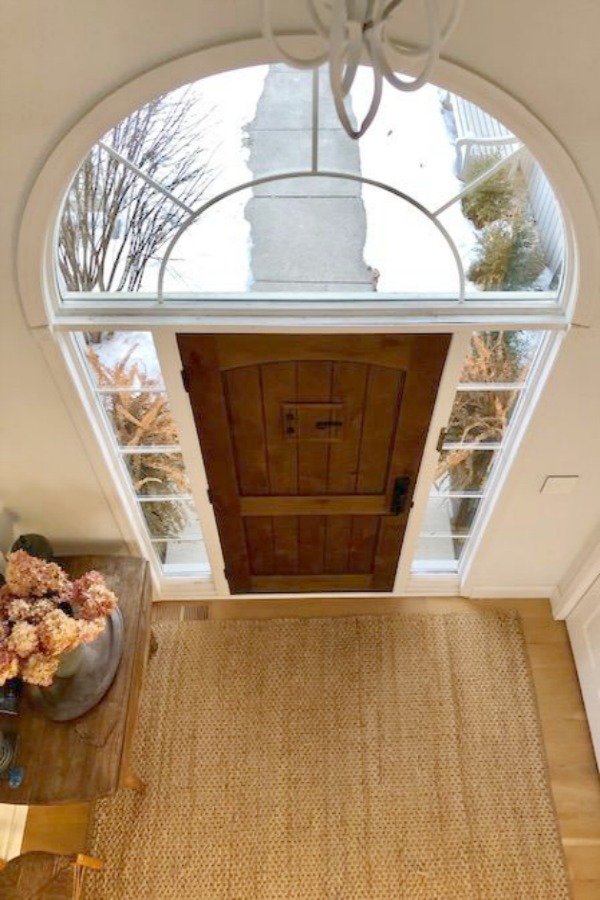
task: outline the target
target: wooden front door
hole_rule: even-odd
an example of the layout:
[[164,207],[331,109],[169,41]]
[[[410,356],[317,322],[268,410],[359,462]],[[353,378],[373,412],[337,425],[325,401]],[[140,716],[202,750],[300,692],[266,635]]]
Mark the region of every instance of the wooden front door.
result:
[[232,592],[388,591],[392,589],[413,492],[449,342],[450,335],[179,335],[178,342],[206,470],[226,566],[226,575]]

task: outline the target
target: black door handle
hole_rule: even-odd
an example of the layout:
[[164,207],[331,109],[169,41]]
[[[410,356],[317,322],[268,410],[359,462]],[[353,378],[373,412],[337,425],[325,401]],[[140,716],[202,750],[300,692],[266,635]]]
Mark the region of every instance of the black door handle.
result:
[[390,511],[390,515],[398,516],[402,514],[405,510],[410,488],[411,480],[410,476],[401,476],[395,479],[392,495]]

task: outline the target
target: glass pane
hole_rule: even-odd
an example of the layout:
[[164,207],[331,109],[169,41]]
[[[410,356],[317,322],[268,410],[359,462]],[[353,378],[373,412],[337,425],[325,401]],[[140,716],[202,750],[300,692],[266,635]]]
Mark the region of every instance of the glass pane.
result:
[[[485,292],[543,292],[545,300],[556,296],[560,281],[564,249],[560,211],[552,190],[540,169],[530,155],[522,151],[518,156],[508,156],[514,148],[509,145],[493,148],[475,144],[467,145],[468,155],[459,160],[462,189],[474,184],[459,201],[441,214],[441,220],[453,236],[460,251],[468,283],[467,296]],[[456,206],[471,231],[470,239],[465,239],[465,232],[456,216]]]
[[81,336],[89,373],[96,387],[103,388],[163,387],[158,358],[151,332],[126,332],[88,332]]
[[455,538],[432,536],[421,536],[418,542],[415,555],[415,569],[437,571],[453,571],[457,567],[451,564],[458,562],[466,545],[466,538]]
[[196,540],[201,538],[200,527],[193,503],[189,501],[163,500],[153,500],[148,502],[141,502],[140,507],[152,538],[175,538]]
[[441,452],[433,486],[437,491],[445,493],[463,491],[481,491],[486,482],[496,455],[495,451],[479,450],[452,450]]
[[469,352],[466,358],[460,378],[462,383],[521,383],[525,380],[536,352],[540,345],[543,333],[530,331],[482,331],[473,334]]
[[208,571],[209,567],[205,546],[203,540],[191,541],[185,541],[170,540],[153,542],[153,547],[161,563],[165,575],[185,575],[200,571]]
[[121,447],[134,448],[148,446],[175,445],[178,441],[178,435],[165,392],[119,392],[99,395],[98,399],[107,416],[118,443]]
[[166,268],[164,289],[167,293],[237,291],[326,291],[424,293],[446,292],[458,297],[459,282],[455,260],[449,245],[436,225],[412,204],[383,189],[361,184],[351,179],[317,176],[273,182],[237,193],[208,210],[182,235]]
[[[313,73],[279,64],[217,74],[155,99],[117,124],[90,152],[76,176],[63,206],[57,250],[57,267],[66,292],[154,293],[161,261],[173,240],[204,205],[217,201],[181,237],[170,260],[166,290],[171,294],[183,293],[308,290],[344,292],[372,290],[420,294],[456,294],[457,276],[454,257],[430,218],[435,215],[451,235],[469,278],[468,293],[532,291],[554,298],[561,276],[564,240],[560,210],[551,187],[536,161],[524,150],[509,158],[521,145],[503,124],[465,99],[429,85],[416,92],[398,92],[385,83],[377,118],[359,143],[347,137],[335,110],[326,68],[319,73],[318,168],[347,178],[312,177]],[[372,70],[360,68],[348,100],[349,116],[360,122],[372,98]],[[384,189],[359,183],[361,177],[395,189],[415,200],[414,207]],[[265,182],[221,199],[228,192],[260,178]],[[489,147],[489,138],[503,142]]]
[[456,395],[445,439],[445,443],[501,443],[513,412],[519,391],[467,391],[459,390]]
[[[252,201],[252,191],[247,189],[236,193],[207,210],[183,232],[173,251],[166,266],[163,291],[169,294],[203,292],[243,292],[251,289],[252,279],[252,225],[249,219],[249,208]],[[155,279],[150,286],[155,290],[159,284]]]
[[134,490],[138,496],[151,495],[163,495],[190,493],[191,489],[185,470],[183,459],[180,453],[135,453],[122,455],[123,460],[129,474]]
[[[384,83],[383,96],[375,119],[366,134],[356,143],[343,133],[335,138],[339,148],[338,155],[350,153],[352,147],[357,147],[360,153],[360,169],[363,176],[387,183],[412,196],[421,204],[433,211],[459,192],[463,186],[455,173],[456,152],[453,141],[452,123],[444,104],[445,92],[432,85],[426,85],[417,92],[400,92]],[[372,71],[367,67],[361,67],[351,93],[352,108],[358,118],[362,116],[370,100],[372,88]],[[320,150],[325,155],[331,143],[330,132],[323,129],[320,138]],[[323,71],[322,80],[327,84],[328,76]]]
[[431,496],[428,501],[422,532],[422,536],[448,535],[459,536],[467,536],[470,532],[473,521],[478,509],[480,501],[478,498],[455,498]]
[[[247,165],[248,145],[247,125],[255,118],[267,71],[265,66],[217,75],[154,99],[117,124],[91,151],[78,172],[66,197],[60,224],[57,251],[58,274],[66,292],[134,292],[155,290],[160,255],[190,214],[210,198],[253,177]],[[280,106],[295,107],[284,98]],[[144,173],[145,179],[136,174],[135,168]],[[135,169],[123,164],[126,159]]]
[[[460,285],[457,265],[450,245],[435,223],[413,205],[380,188],[365,185],[362,189],[361,205],[364,209],[366,220],[366,231],[364,241],[364,259],[373,277],[372,291],[406,293],[418,296],[442,293],[458,298]],[[355,215],[354,229],[358,228],[359,216]],[[344,255],[340,253],[340,261],[344,263]]]

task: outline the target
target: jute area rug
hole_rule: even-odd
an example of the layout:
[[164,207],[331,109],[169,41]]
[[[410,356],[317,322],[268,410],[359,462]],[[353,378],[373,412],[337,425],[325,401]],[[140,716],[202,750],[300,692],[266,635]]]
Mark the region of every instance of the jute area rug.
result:
[[156,628],[160,649],[150,664],[137,738],[136,765],[147,786],[145,793],[126,791],[96,805],[92,852],[108,862],[103,873],[89,878],[86,897],[93,899],[197,900],[481,900],[552,900],[569,896],[554,812],[548,786],[532,685],[518,617],[511,613],[484,612],[460,614],[162,624]]

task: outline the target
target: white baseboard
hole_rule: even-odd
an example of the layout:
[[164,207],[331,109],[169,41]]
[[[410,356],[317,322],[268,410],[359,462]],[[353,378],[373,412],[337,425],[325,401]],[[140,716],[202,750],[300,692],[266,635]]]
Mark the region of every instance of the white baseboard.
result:
[[556,593],[556,585],[546,584],[547,585],[507,586],[472,586],[466,595],[471,599],[496,600],[509,599],[507,600],[526,599],[545,599],[552,600]]
[[188,580],[180,579],[177,583],[171,584],[166,583],[161,593],[154,597],[154,602],[173,601],[199,600],[204,599],[217,599],[215,586],[213,580],[192,579]]
[[0,858],[4,860],[9,860],[19,855],[22,845],[28,810],[28,806],[18,805],[0,804]]
[[457,574],[453,573],[412,573],[404,589],[401,593],[401,596],[431,596],[454,597],[459,596],[459,579]]

